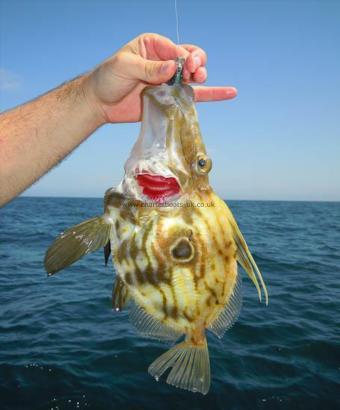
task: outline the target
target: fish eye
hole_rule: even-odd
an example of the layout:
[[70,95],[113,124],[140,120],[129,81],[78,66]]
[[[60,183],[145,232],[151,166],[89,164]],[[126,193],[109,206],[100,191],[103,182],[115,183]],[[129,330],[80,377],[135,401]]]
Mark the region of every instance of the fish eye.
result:
[[196,166],[196,170],[198,174],[203,175],[208,174],[212,167],[212,162],[210,158],[206,155],[202,153],[199,153],[197,156]]
[[188,262],[193,259],[194,253],[194,248],[192,244],[188,238],[187,237],[183,237],[179,239],[178,239],[171,248],[171,255],[173,259],[177,262]]

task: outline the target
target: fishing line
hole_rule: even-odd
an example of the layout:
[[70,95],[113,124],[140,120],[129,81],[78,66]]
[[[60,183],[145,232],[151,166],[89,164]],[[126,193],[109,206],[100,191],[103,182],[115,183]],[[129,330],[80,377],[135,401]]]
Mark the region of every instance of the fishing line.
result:
[[174,0],[175,11],[176,23],[177,42],[178,46],[180,42],[179,31],[179,18],[178,13],[177,0]]

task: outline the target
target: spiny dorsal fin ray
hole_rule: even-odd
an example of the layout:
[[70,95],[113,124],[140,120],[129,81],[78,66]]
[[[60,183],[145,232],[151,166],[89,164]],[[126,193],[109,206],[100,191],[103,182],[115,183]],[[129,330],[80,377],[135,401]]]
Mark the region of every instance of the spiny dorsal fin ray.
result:
[[253,282],[258,292],[260,303],[262,299],[261,292],[260,283],[264,293],[266,306],[268,303],[268,292],[260,271],[250,252],[245,240],[230,209],[227,206],[228,214],[228,218],[230,223],[231,223],[233,235],[234,240],[237,247],[237,259],[250,278]]
[[110,239],[104,247],[104,254],[105,262],[105,266],[107,266],[108,260],[111,253],[111,246]]
[[101,216],[90,219],[70,228],[58,236],[49,248],[46,253],[44,262],[45,268],[48,274],[53,274],[72,264],[88,253],[95,251],[107,244],[112,226],[109,219],[104,216]]
[[241,275],[237,273],[235,284],[230,297],[228,301],[217,317],[208,327],[209,330],[214,333],[217,337],[222,338],[227,330],[231,328],[234,325],[238,318],[242,307],[242,280]]
[[116,310],[117,311],[121,311],[128,301],[129,299],[129,291],[127,287],[117,274],[116,276],[112,292],[112,308]]
[[148,313],[141,307],[133,302],[130,310],[130,321],[142,335],[151,338],[159,340],[170,341],[174,341],[178,339],[182,334],[164,324],[160,321]]

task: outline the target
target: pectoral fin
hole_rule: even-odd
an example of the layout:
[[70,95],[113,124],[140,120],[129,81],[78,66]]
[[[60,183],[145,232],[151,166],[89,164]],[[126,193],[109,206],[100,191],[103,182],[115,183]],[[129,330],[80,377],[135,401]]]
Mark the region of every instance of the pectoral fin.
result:
[[250,252],[245,240],[241,232],[240,231],[236,221],[228,207],[229,219],[232,227],[233,237],[237,247],[237,259],[242,267],[246,272],[254,284],[258,292],[259,299],[261,303],[262,298],[261,289],[259,283],[260,282],[265,298],[265,302],[268,306],[268,292],[260,271]]
[[58,236],[46,252],[44,263],[46,271],[51,275],[72,264],[85,255],[98,249],[105,246],[109,240],[112,227],[112,221],[105,216],[101,216],[90,219],[70,228]]

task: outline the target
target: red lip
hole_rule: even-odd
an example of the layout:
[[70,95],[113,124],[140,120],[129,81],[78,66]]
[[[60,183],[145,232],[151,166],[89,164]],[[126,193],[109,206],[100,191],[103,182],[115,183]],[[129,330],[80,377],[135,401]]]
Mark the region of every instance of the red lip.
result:
[[152,200],[160,202],[167,198],[177,194],[180,192],[180,187],[177,181],[174,177],[165,177],[158,175],[153,175],[145,173],[136,175],[136,179],[138,184],[142,189],[143,194]]

